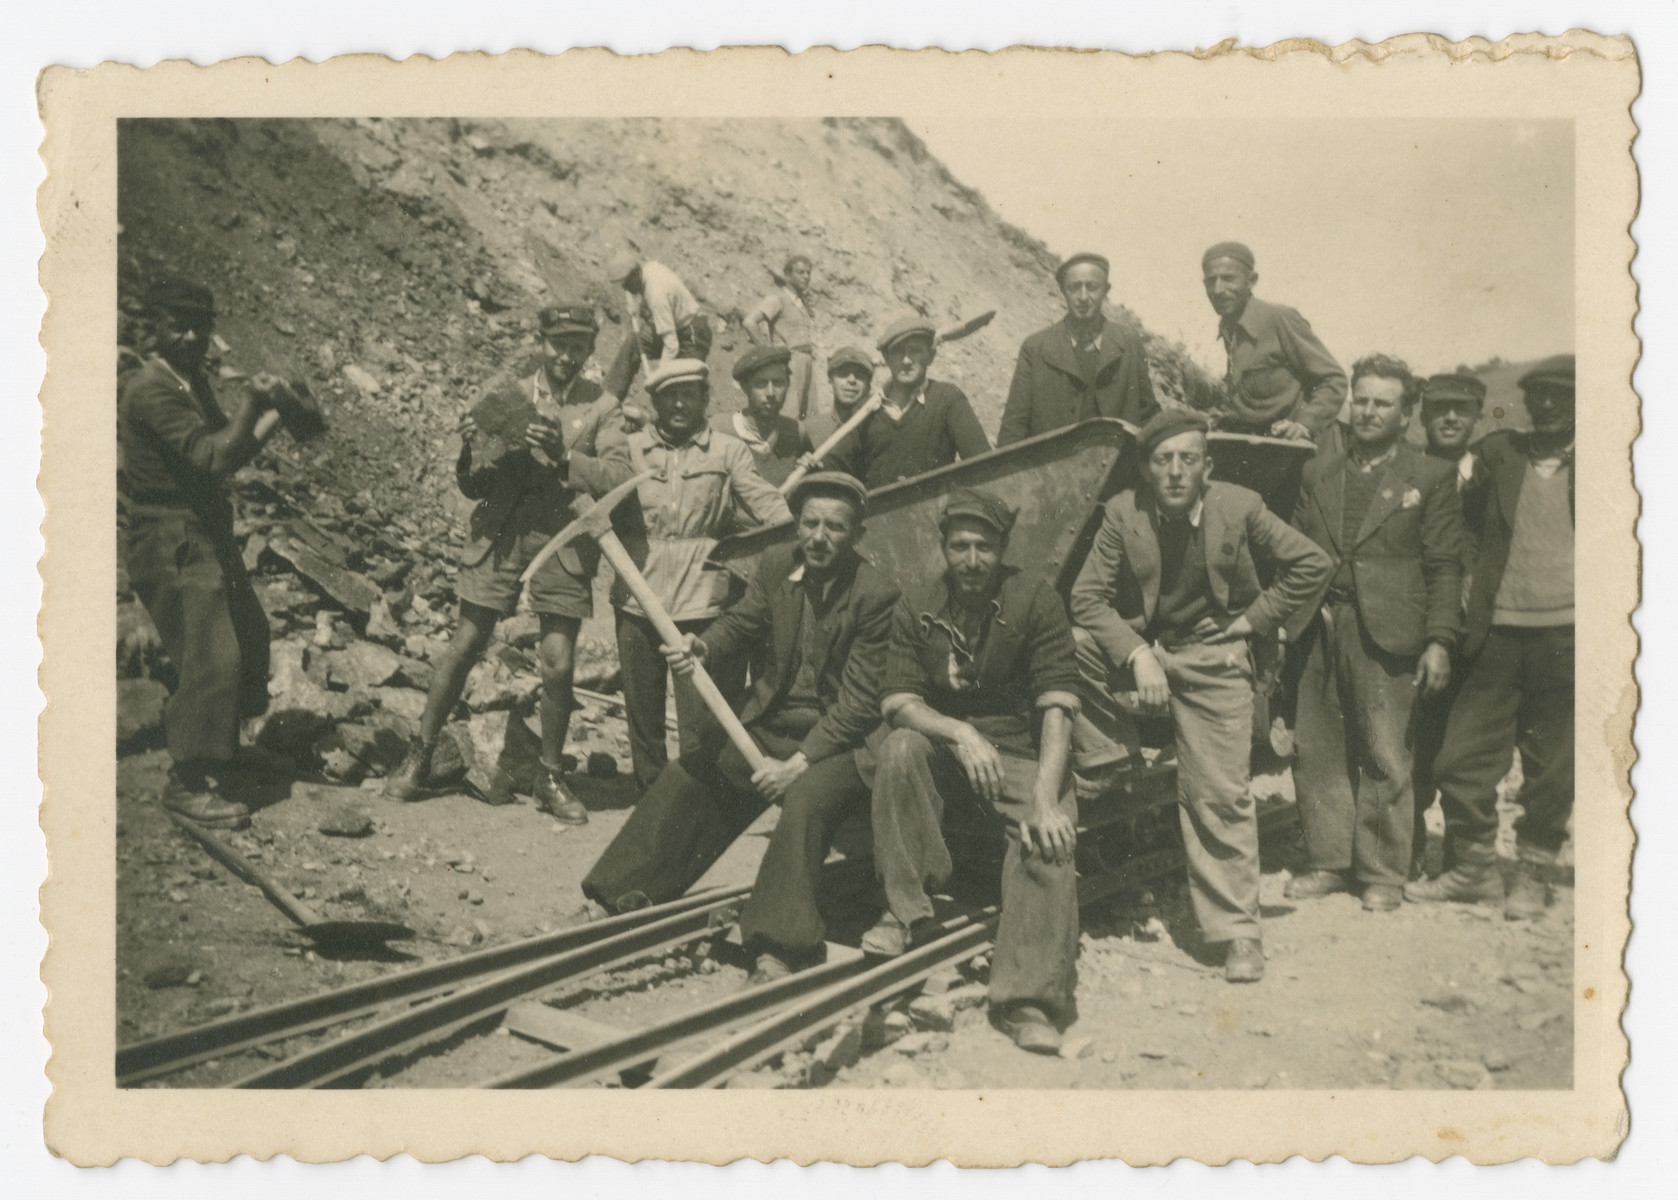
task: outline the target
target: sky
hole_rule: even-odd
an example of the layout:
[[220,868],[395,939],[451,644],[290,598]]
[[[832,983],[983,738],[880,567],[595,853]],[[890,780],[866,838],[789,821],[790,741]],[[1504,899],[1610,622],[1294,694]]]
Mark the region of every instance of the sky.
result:
[[1416,370],[1430,373],[1500,357],[1515,362],[1573,350],[1573,127],[1570,121],[1364,119],[1167,121],[909,118],[908,123],[959,179],[979,189],[999,215],[1044,241],[1058,256],[1091,249],[1112,259],[1113,299],[1130,307],[1151,331],[1182,342],[1199,362],[1221,376],[1225,359],[1200,280],[1200,255],[1209,244],[1226,239],[1245,241],[1256,253],[1259,296],[1298,308],[1343,365],[1375,350],[1400,355]]

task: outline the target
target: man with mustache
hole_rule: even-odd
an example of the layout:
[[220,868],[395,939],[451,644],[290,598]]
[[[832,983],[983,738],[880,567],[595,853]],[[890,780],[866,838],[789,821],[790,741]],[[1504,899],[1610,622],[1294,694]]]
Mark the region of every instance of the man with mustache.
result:
[[215,325],[216,305],[208,287],[172,277],[155,283],[146,297],[156,351],[123,387],[118,406],[118,513],[123,562],[129,581],[151,618],[179,679],[165,709],[164,726],[171,763],[162,806],[211,827],[242,828],[250,823],[248,807],[228,793],[239,747],[240,720],[266,711],[270,629],[235,542],[229,489],[232,476],[253,458],[279,426],[279,415],[267,398],[281,381],[265,375],[252,379],[230,418],[217,401],[205,363]]
[[1000,447],[1071,424],[1098,417],[1122,419],[1140,427],[1158,410],[1140,337],[1133,327],[1107,321],[1103,308],[1110,291],[1108,259],[1086,251],[1067,258],[1055,274],[1066,308],[1064,319],[1026,339],[1021,347],[996,442]]
[[1460,625],[1463,533],[1455,470],[1405,443],[1403,434],[1422,392],[1422,383],[1401,360],[1378,354],[1362,358],[1353,366],[1348,451],[1315,458],[1305,467],[1294,523],[1335,560],[1325,591],[1289,624],[1289,653],[1304,655],[1299,687],[1294,777],[1310,868],[1288,882],[1288,899],[1311,899],[1360,887],[1365,911],[1397,910],[1411,865],[1414,809],[1410,737],[1417,708],[1437,701],[1449,684]]
[[752,661],[754,685],[740,718],[770,760],[754,773],[736,747],[714,729],[700,748],[665,767],[581,886],[590,899],[611,913],[674,899],[690,888],[770,803],[781,805],[780,819],[741,917],[743,942],[756,959],[752,982],[766,983],[819,960],[825,930],[817,908],[817,877],[835,831],[847,817],[866,812],[869,793],[862,771],[870,765],[864,743],[880,724],[879,698],[896,587],[855,551],[862,534],[867,494],[855,478],[831,471],[808,475],[792,491],[797,543],[766,551],[745,597],[699,634],[689,634],[684,645],[661,648],[677,674],[690,674],[695,658],[713,667],[732,658]]
[[[1447,847],[1456,864],[1438,879],[1413,881],[1404,890],[1412,901],[1500,903],[1509,921],[1540,917],[1550,902],[1550,874],[1566,835],[1574,797],[1574,518],[1575,356],[1559,355],[1537,364],[1519,380],[1532,426],[1531,432],[1495,431],[1478,444],[1490,484],[1473,536],[1476,551],[1466,606],[1462,687],[1452,706],[1434,772],[1446,818]],[[1518,751],[1524,777],[1517,800],[1523,811],[1516,823],[1517,871],[1507,893],[1496,861],[1497,789]]]
[[1259,844],[1256,806],[1248,793],[1254,695],[1251,640],[1271,636],[1320,590],[1331,569],[1330,560],[1311,540],[1272,514],[1255,492],[1211,479],[1207,418],[1192,410],[1167,408],[1145,425],[1138,439],[1146,481],[1107,501],[1103,522],[1071,592],[1071,610],[1083,687],[1079,764],[1097,759],[1102,738],[1119,758],[1130,720],[1115,696],[1133,690],[1143,711],[1168,712],[1175,740],[1180,817],[1186,852],[1190,895],[1204,940],[1225,946],[1225,977],[1233,983],[1261,980],[1265,966],[1259,922]]
[[954,866],[943,836],[944,824],[1005,828],[1007,844],[1001,880],[1002,912],[989,985],[991,1020],[1023,1049],[1052,1054],[1061,1046],[1061,1030],[1074,1019],[1078,925],[1074,860],[1077,808],[1069,773],[1070,723],[1079,706],[1073,644],[1063,603],[1046,580],[1029,577],[1002,562],[1016,514],[991,493],[965,488],[951,492],[939,522],[945,574],[897,604],[880,709],[891,729],[880,749],[872,806],[876,865],[889,905],[879,923],[862,938],[865,953],[898,956],[932,933],[934,910],[927,888],[948,881]]

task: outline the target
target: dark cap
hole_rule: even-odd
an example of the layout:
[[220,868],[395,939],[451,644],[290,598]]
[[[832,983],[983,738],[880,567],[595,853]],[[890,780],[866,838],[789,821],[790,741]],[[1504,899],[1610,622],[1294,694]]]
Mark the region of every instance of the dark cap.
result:
[[1224,241],[1216,244],[1207,249],[1202,258],[1203,271],[1217,258],[1230,258],[1240,262],[1250,271],[1255,268],[1255,258],[1252,250],[1243,243],[1232,241]]
[[917,316],[908,316],[899,319],[891,324],[877,342],[877,347],[882,354],[888,353],[893,345],[910,336],[923,335],[932,340],[936,339],[936,328],[924,318]]
[[1210,433],[1210,423],[1204,415],[1192,409],[1178,407],[1163,409],[1148,421],[1139,431],[1138,442],[1140,456],[1144,461],[1150,457],[1153,450],[1166,440],[1188,432]]
[[154,311],[167,311],[213,319],[216,315],[213,294],[208,288],[200,284],[176,277],[165,277],[154,282],[148,291],[147,298],[148,307]]
[[733,368],[732,375],[735,381],[744,386],[752,375],[761,368],[773,364],[784,364],[790,362],[791,352],[787,347],[779,346],[755,345],[750,348],[738,359]]
[[788,497],[789,508],[796,518],[805,499],[811,496],[838,496],[854,503],[859,517],[865,515],[867,506],[867,490],[863,483],[852,475],[842,471],[817,471],[806,475],[791,491]]
[[1425,382],[1422,402],[1450,402],[1465,401],[1479,404],[1485,402],[1486,386],[1482,381],[1471,375],[1453,373],[1430,376]]
[[1003,501],[991,493],[971,488],[961,488],[950,493],[939,519],[940,533],[946,532],[950,522],[957,518],[969,518],[985,524],[1004,538],[1009,534],[1017,516]]
[[1060,264],[1055,273],[1057,284],[1063,284],[1065,273],[1074,266],[1085,263],[1096,265],[1103,271],[1104,275],[1110,275],[1110,263],[1106,257],[1093,252],[1080,252],[1069,257]]
[[538,326],[542,337],[551,337],[571,333],[598,333],[598,324],[592,304],[582,301],[568,301],[540,309],[538,313]]
[[874,369],[874,362],[871,356],[862,348],[852,345],[847,345],[835,351],[828,358],[827,374],[831,376],[841,369],[848,366],[858,367],[871,377]]
[[1547,385],[1571,389],[1575,387],[1575,356],[1570,354],[1552,356],[1539,362],[1519,378],[1518,386],[1524,390],[1536,385]]

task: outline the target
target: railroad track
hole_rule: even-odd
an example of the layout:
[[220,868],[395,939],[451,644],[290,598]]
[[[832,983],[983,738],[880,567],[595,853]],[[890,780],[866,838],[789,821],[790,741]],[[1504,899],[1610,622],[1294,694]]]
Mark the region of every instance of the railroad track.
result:
[[[270,1007],[122,1048],[117,1053],[117,1085],[135,1086],[213,1059],[287,1042],[351,1022],[366,1023],[238,1079],[231,1086],[245,1088],[337,1088],[358,1086],[383,1065],[492,1022],[517,1002],[534,999],[581,980],[637,964],[713,934],[750,890],[742,887],[690,894],[672,902]],[[484,1080],[478,1086],[502,1089],[577,1086],[639,1068],[653,1072],[644,1086],[659,1088],[714,1087],[737,1072],[750,1070],[859,1014],[920,988],[931,976],[992,949],[997,919],[995,908],[982,908],[949,918],[935,939],[896,959],[872,963],[854,951],[840,952],[823,964],[761,987],[743,989],[667,1018]],[[1080,908],[1183,868],[1180,844],[1127,858],[1079,881]],[[1261,814],[1261,836],[1274,837],[1297,821],[1290,805]],[[855,871],[858,864],[840,863],[829,872]]]

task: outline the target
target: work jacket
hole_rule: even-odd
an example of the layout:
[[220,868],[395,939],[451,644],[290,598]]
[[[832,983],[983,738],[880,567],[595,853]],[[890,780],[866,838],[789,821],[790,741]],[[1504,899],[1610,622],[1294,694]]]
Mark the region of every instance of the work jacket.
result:
[[1139,334],[1129,326],[1106,321],[1101,333],[1093,374],[1086,378],[1074,346],[1066,319],[1030,336],[1022,343],[996,441],[999,447],[1092,418],[1119,418],[1139,427],[1160,410],[1152,391],[1147,361]]

